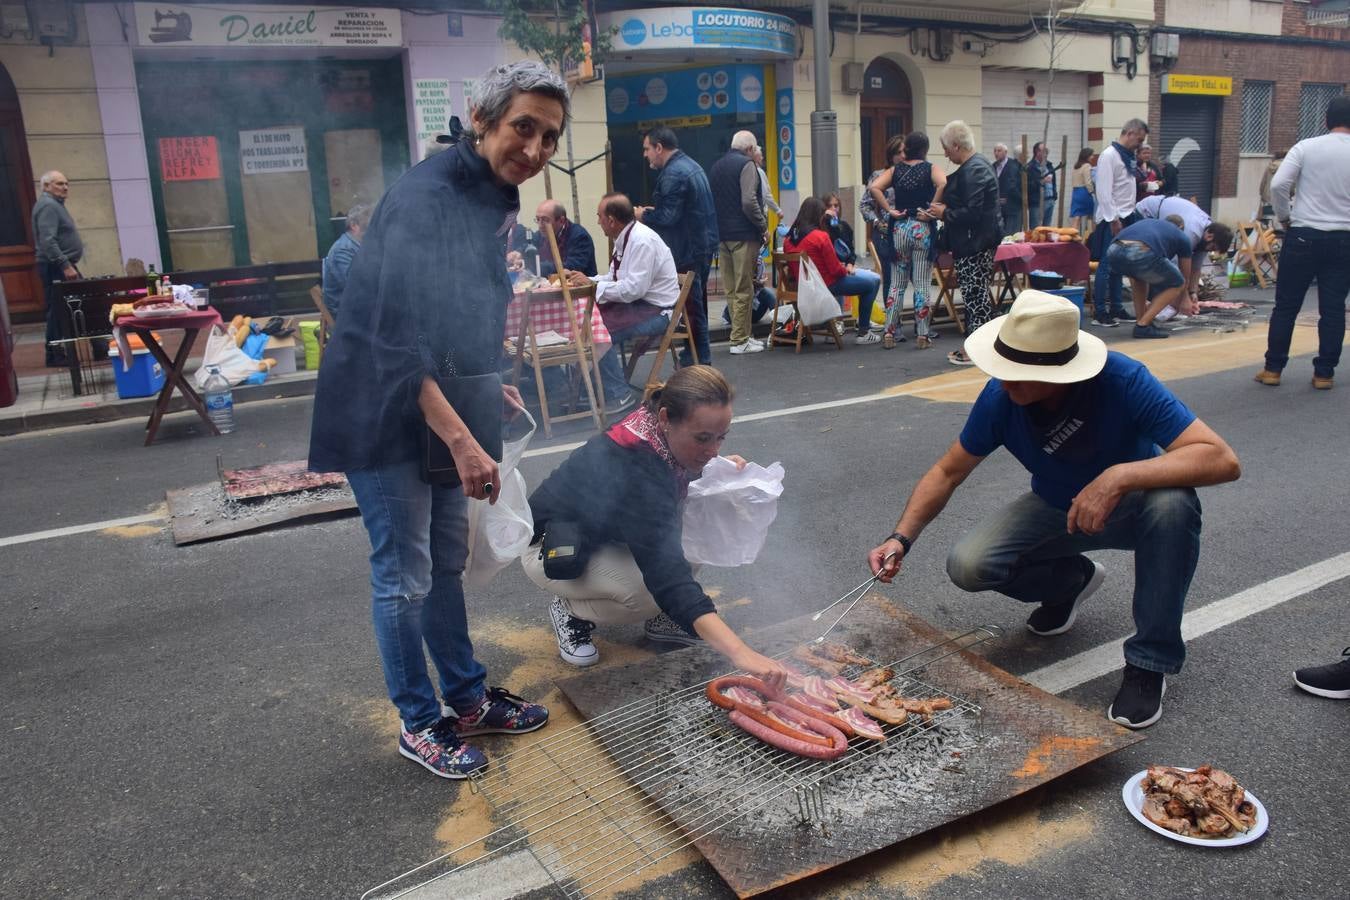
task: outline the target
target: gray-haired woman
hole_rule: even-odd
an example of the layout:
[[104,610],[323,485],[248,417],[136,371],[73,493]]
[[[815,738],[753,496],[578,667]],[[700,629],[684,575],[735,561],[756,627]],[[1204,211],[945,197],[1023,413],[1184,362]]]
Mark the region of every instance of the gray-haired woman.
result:
[[[992,277],[994,252],[1000,240],[1000,233],[997,178],[991,165],[983,156],[975,152],[972,131],[962,120],[954,120],[943,128],[940,139],[946,158],[960,167],[949,176],[943,201],[931,204],[928,211],[944,223],[946,243],[952,254],[963,301],[966,333],[970,334],[992,317],[992,304],[989,289]],[[964,367],[973,364],[962,348],[948,353],[948,362]]]
[[[467,555],[467,497],[496,501],[500,483],[497,463],[485,452],[439,387],[436,376],[468,376],[498,372],[511,288],[505,265],[505,238],[519,211],[518,185],[539,173],[555,151],[570,110],[563,80],[535,61],[494,67],[475,87],[470,114],[472,129],[460,143],[412,168],[389,189],[376,210],[349,275],[343,310],[318,377],[308,463],[314,470],[346,472],[369,535],[374,629],[389,696],[403,719],[397,752],[444,778],[460,779],[485,766],[486,757],[462,738],[485,733],[523,733],[544,726],[549,711],[486,683],[485,669],[473,656],[460,577]],[[425,483],[419,468],[420,437],[427,426],[449,447],[463,488]],[[424,645],[439,673],[439,699],[425,664]],[[503,402],[519,406],[520,397],[513,387],[503,389]]]

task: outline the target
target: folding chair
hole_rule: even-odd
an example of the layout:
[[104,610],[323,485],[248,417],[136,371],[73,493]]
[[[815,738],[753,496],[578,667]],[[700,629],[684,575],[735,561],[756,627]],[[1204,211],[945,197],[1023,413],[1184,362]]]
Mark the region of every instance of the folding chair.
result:
[[[591,417],[598,431],[604,429],[603,390],[597,390],[601,376],[593,342],[592,323],[595,311],[595,284],[573,288],[567,283],[555,234],[547,222],[543,227],[560,276],[559,286],[571,323],[572,337],[564,343],[556,343],[540,346],[533,318],[535,302],[545,302],[533,292],[527,291],[520,301],[524,304],[519,334],[513,340],[507,340],[507,351],[513,355],[513,382],[518,383],[522,368],[527,365],[532,369],[538,394],[545,435],[551,437],[551,423]],[[591,409],[558,415],[550,415],[546,386],[543,373],[546,368],[577,365]],[[585,311],[577,312],[575,298],[586,297]],[[573,404],[580,393],[577,389],[573,394]],[[551,298],[546,302],[557,302]]]
[[317,285],[311,287],[309,294],[321,316],[320,326],[317,336],[321,354],[333,332],[335,327],[335,319],[324,302],[321,287]]
[[[797,300],[796,281],[791,274],[790,263],[799,263],[803,254],[775,252],[772,256],[777,285],[777,295],[772,320],[772,328],[767,349],[772,350],[776,344],[793,345],[796,353],[800,353],[802,345],[813,343],[813,334],[832,338],[838,349],[843,350],[843,342],[838,323],[842,315],[813,326],[803,326],[797,316]],[[780,308],[791,306],[795,325],[792,337],[779,335],[779,331],[785,324],[779,314]]]
[[[695,276],[694,271],[679,275],[680,291],[675,305],[672,309],[668,325],[661,339],[644,387],[643,402],[649,398],[653,390],[662,383],[659,377],[663,367],[663,360],[666,353],[670,354],[673,369],[678,370],[681,366],[675,344],[679,340],[684,340],[695,365],[700,362],[686,314],[686,304]],[[624,379],[630,382],[640,357],[644,354],[652,339],[643,337],[631,350],[624,368]]]
[[1236,250],[1234,256],[1234,265],[1240,265],[1244,260],[1249,263],[1255,279],[1262,288],[1269,287],[1268,280],[1272,283],[1278,276],[1278,261],[1273,249],[1274,231],[1266,228],[1258,221],[1239,222],[1235,230]]
[[964,335],[966,331],[962,316],[958,314],[955,301],[955,293],[958,288],[959,284],[954,265],[943,267],[939,262],[933,267],[933,275],[939,290],[934,309],[945,308],[952,321],[956,324],[960,333]]

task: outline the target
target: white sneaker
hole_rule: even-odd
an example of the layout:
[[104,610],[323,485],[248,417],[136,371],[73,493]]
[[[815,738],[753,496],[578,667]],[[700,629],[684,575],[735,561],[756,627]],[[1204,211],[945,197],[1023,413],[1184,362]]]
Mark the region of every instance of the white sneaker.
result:
[[879,343],[882,337],[875,331],[868,331],[868,332],[856,335],[854,345],[865,345]]
[[766,346],[768,342],[752,337],[747,340],[748,343],[756,344],[762,347]]
[[572,615],[569,609],[560,597],[555,596],[549,606],[549,615],[561,657],[565,661],[575,666],[584,667],[592,665],[599,661],[598,652],[591,639],[591,633],[595,627],[594,623]]
[[743,343],[734,345],[730,348],[731,355],[740,355],[761,352],[765,350],[765,346],[754,339],[749,339]]

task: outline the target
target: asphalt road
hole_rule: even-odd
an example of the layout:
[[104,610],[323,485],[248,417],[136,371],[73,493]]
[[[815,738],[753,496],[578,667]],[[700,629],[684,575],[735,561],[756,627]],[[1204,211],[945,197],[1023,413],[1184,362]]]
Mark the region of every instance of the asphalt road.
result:
[[[5,537],[153,512],[169,489],[211,481],[219,453],[230,468],[304,456],[311,403],[297,399],[240,406],[236,433],[210,440],[184,415],[169,419],[156,446],[142,448],[140,423],[124,422],[0,439],[0,580],[3,590],[0,834],[3,897],[349,897],[482,832],[481,800],[396,756],[396,716],[386,699],[370,633],[365,535],[356,518],[342,518],[178,549],[158,524],[3,545]],[[1350,581],[1338,580],[1191,641],[1185,672],[1170,681],[1163,718],[1139,745],[1084,767],[1032,794],[816,878],[793,894],[853,898],[908,896],[1347,896],[1350,877],[1341,848],[1341,801],[1350,776],[1345,744],[1349,705],[1307,696],[1291,686],[1293,667],[1333,660],[1350,641]],[[945,365],[950,333],[930,352],[874,347],[730,357],[719,347],[715,358],[738,386],[737,415],[767,414],[735,425],[725,451],[785,464],[788,485],[766,547],[754,567],[704,572],[733,626],[744,631],[813,611],[864,577],[864,553],[890,530],[911,484],[954,438],[969,406],[941,388],[977,376]],[[1150,350],[1174,391],[1237,449],[1245,468],[1241,482],[1201,491],[1206,518],[1202,554],[1187,608],[1193,610],[1346,552],[1350,386],[1314,393],[1307,356],[1294,360],[1279,390],[1250,381],[1261,360],[1242,336],[1191,332]],[[1027,487],[1025,472],[1003,453],[983,464],[922,539],[890,596],[944,629],[992,623],[1008,630],[986,656],[1018,675],[1130,634],[1131,558],[1120,552],[1098,554],[1111,576],[1068,635],[1038,641],[1021,628],[1027,610],[1001,596],[961,594],[944,577],[945,548],[974,522]],[[1270,811],[1271,832],[1250,847],[1225,851],[1184,847],[1145,831],[1121,807],[1121,785],[1153,762],[1222,765],[1258,794]],[[551,680],[576,674],[557,658],[546,623],[545,598],[515,567],[469,598],[477,648],[494,681],[563,706]],[[708,866],[693,860],[648,882],[630,896],[729,897]],[[633,661],[656,651],[633,627],[603,634],[602,665]],[[1115,693],[1118,671],[1070,689],[1064,697],[1100,714]],[[932,391],[774,415],[805,404],[842,402],[918,382]],[[525,475],[535,485],[563,456],[545,452],[526,461]],[[575,425],[533,446],[544,451],[588,436]],[[490,754],[510,748],[509,738],[483,741]],[[1123,349],[1140,349],[1125,334],[1112,334]]]

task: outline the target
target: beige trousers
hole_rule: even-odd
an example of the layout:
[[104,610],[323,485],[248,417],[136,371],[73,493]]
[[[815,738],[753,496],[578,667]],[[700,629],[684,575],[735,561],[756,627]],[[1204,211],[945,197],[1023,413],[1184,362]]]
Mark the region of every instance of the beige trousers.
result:
[[753,280],[757,265],[757,258],[760,247],[759,242],[736,241],[732,242],[721,242],[719,246],[719,265],[723,289],[727,299],[731,324],[730,342],[733,346],[744,343],[751,337],[754,285]]
[[531,548],[521,559],[526,575],[540,588],[563,599],[574,616],[602,625],[621,624],[643,621],[657,615],[661,610],[646,587],[640,570],[627,546],[620,544],[605,544],[594,550],[581,577],[570,580],[553,580],[545,576],[537,545]]

